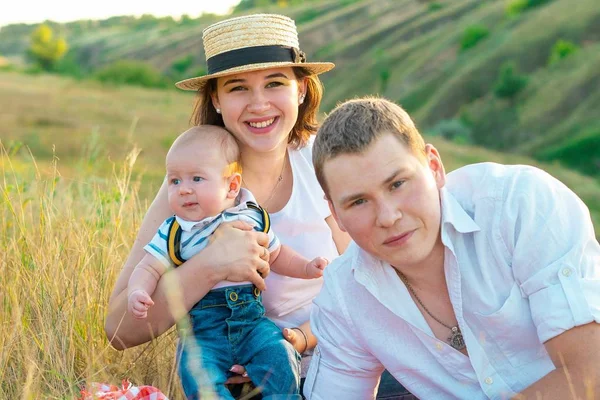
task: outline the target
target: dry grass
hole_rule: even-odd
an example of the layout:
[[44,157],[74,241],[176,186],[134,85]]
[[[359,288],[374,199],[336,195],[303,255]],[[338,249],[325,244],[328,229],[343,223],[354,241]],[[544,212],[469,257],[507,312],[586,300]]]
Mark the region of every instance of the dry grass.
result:
[[109,346],[103,330],[103,323],[108,297],[135,234],[146,205],[139,202],[137,192],[140,182],[131,182],[131,172],[136,151],[106,180],[96,179],[88,172],[71,180],[63,179],[55,162],[45,166],[38,166],[32,157],[27,161],[13,160],[1,147],[0,166],[0,255],[0,399],[73,399],[78,397],[80,389],[86,382],[97,381],[117,384],[126,377],[134,383],[156,385],[171,398],[181,398],[173,376],[174,334],[168,334],[147,345],[119,353]]
[[[117,383],[128,377],[133,383],[155,385],[173,399],[182,399],[173,371],[174,333],[163,335],[154,342],[123,352],[113,351],[104,335],[103,322],[110,291],[133,242],[143,215],[163,176],[164,156],[171,138],[187,127],[192,97],[181,93],[130,88],[111,88],[49,76],[28,76],[0,72],[0,252],[0,399],[72,399],[77,397],[81,386],[90,381]],[[467,163],[488,160],[507,163],[533,163],[530,159],[457,145],[434,138],[449,171]],[[580,195],[592,210],[597,230],[600,225],[600,187],[596,181],[554,165],[538,165],[559,178]],[[32,147],[35,157],[18,146],[19,141]]]

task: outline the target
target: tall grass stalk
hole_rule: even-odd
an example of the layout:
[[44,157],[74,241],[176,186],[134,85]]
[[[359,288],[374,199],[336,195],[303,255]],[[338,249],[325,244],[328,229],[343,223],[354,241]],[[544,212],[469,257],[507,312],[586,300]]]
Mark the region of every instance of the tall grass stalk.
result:
[[135,148],[120,166],[115,166],[111,177],[103,180],[88,169],[72,180],[62,178],[56,156],[49,165],[38,165],[31,155],[9,154],[0,141],[0,399],[78,399],[81,387],[92,381],[119,384],[125,377],[137,385],[147,384],[157,386],[171,399],[182,398],[174,378],[173,360],[175,352],[173,331],[144,346],[122,352],[114,351],[108,343],[103,328],[105,312],[110,292],[131,245],[146,207],[138,198],[139,181],[132,181],[131,171],[139,151]]

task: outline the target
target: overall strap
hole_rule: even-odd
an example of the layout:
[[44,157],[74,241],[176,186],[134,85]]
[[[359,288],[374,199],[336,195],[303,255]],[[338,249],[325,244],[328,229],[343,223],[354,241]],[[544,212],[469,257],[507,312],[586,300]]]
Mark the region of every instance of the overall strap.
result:
[[263,227],[262,232],[268,233],[270,229],[270,217],[267,211],[266,210],[255,203],[248,200],[247,205],[248,207],[257,211],[262,215],[263,223]]
[[182,229],[174,216],[173,219],[170,223],[168,233],[167,248],[170,259],[174,263],[176,267],[182,264],[186,261],[182,258],[180,253],[181,243],[181,239]]

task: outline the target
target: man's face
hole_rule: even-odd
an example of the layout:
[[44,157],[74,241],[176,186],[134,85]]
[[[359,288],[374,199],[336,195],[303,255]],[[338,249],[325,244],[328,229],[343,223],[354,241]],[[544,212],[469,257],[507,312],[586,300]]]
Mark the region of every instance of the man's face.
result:
[[441,213],[439,191],[445,182],[445,174],[441,160],[437,151],[433,146],[427,144],[426,155],[419,157],[411,153],[407,147],[391,134],[385,134],[375,141],[361,154],[344,154],[326,162],[324,166],[324,175],[327,183],[330,208],[341,229],[347,232],[360,247],[374,256],[397,267],[410,268],[424,264],[437,248],[443,245],[439,239]]

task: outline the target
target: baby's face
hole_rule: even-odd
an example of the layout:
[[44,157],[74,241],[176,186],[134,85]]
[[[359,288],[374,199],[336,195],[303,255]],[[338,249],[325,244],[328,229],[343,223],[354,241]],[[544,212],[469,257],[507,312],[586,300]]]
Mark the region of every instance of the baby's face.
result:
[[229,191],[229,183],[225,174],[227,162],[220,151],[200,146],[188,146],[169,153],[166,164],[167,170],[168,198],[171,209],[177,216],[190,221],[198,221],[210,216],[216,215],[228,207],[227,195]]

